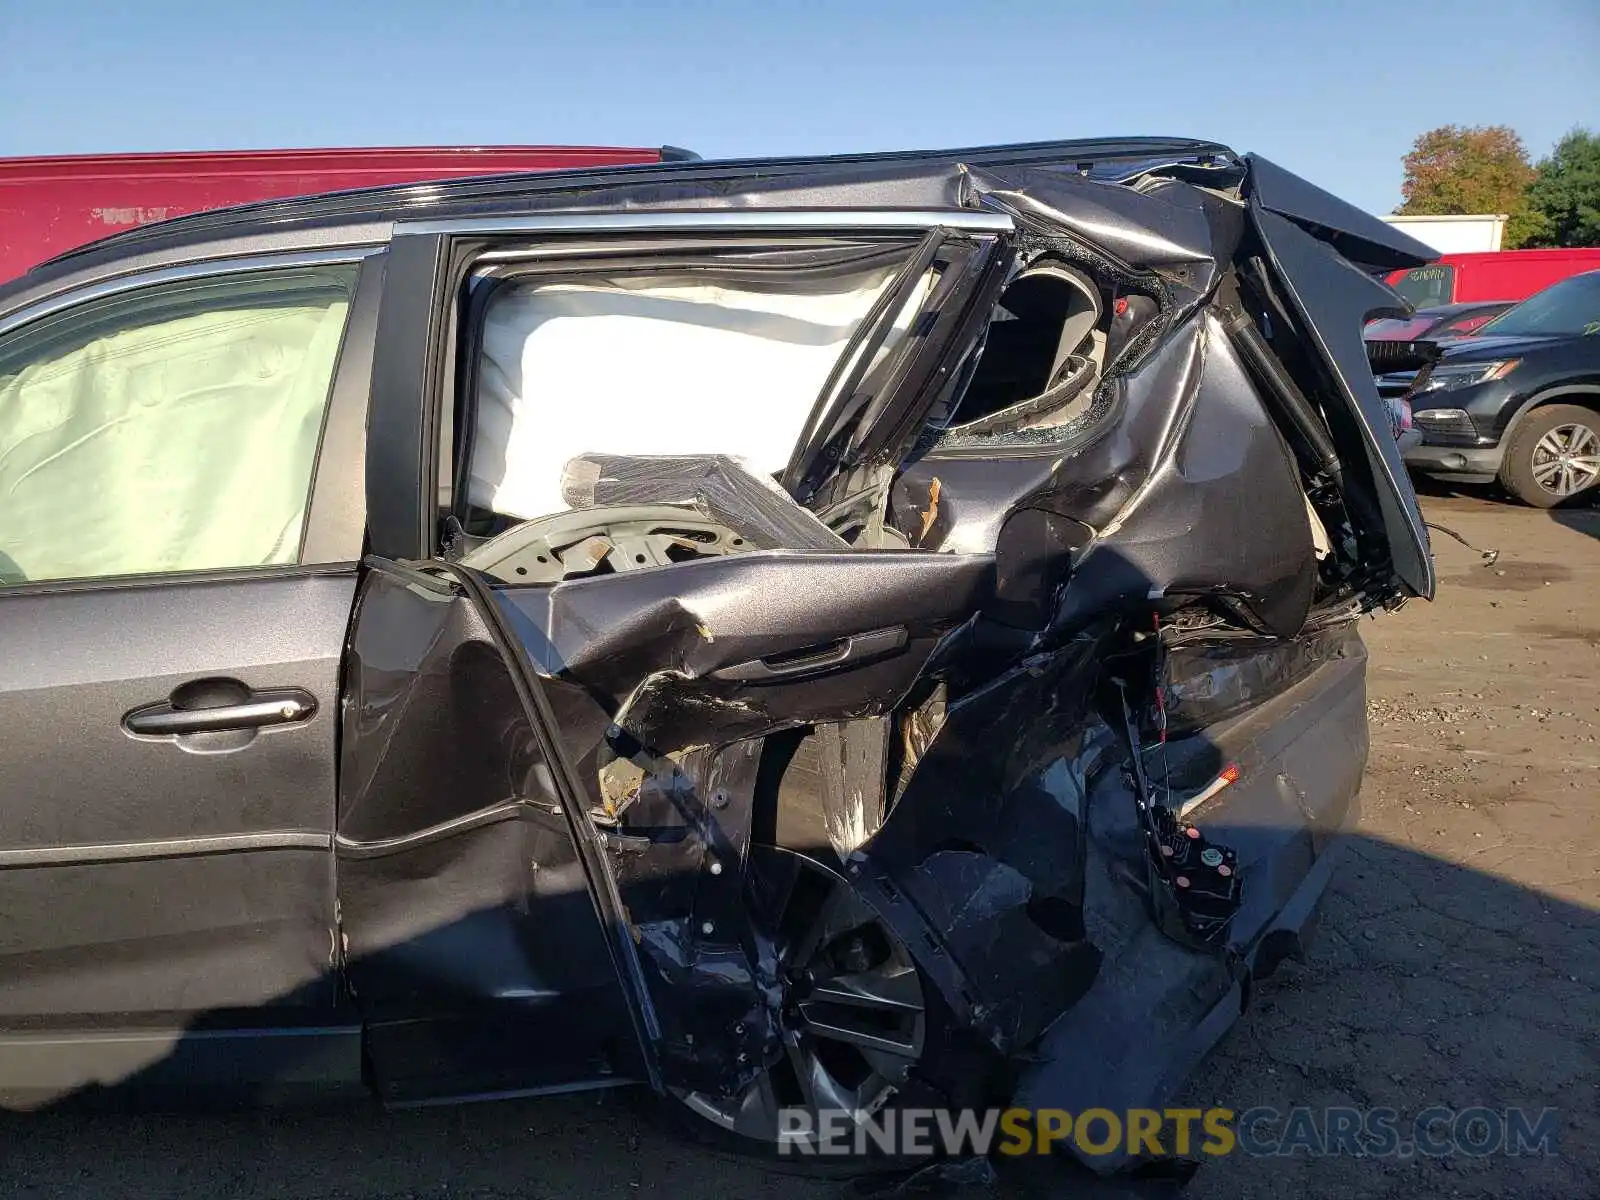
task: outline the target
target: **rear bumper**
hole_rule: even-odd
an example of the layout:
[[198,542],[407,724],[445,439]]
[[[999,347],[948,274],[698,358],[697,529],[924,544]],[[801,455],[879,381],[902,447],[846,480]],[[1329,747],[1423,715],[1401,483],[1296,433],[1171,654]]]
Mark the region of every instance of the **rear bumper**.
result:
[[1341,835],[1325,847],[1297,889],[1272,922],[1258,937],[1249,950],[1246,961],[1252,979],[1259,980],[1270,978],[1285,958],[1303,960],[1315,940],[1321,903],[1333,875],[1346,853],[1349,841]]
[[[1213,953],[1192,949],[1168,939],[1147,918],[1107,951],[1092,990],[1048,1029],[1019,1084],[1014,1103],[1031,1109],[1162,1109],[1179,1093],[1188,1077],[1240,1016],[1257,980],[1271,976],[1285,958],[1302,958],[1315,934],[1320,905],[1345,850],[1345,835],[1359,817],[1357,795],[1369,748],[1365,710],[1365,653],[1355,635],[1339,657],[1272,699],[1170,747],[1175,772],[1209,760],[1237,763],[1241,778],[1192,811],[1189,818],[1212,839],[1237,850],[1245,898],[1229,929],[1229,946]],[[1123,1147],[1104,1155],[1080,1154],[1084,1166],[1105,1176],[1136,1165]],[[1110,912],[1115,898],[1094,896],[1098,871],[1091,850],[1090,911]]]
[[[1033,1110],[1052,1108],[1078,1113],[1094,1107],[1117,1112],[1165,1108],[1247,1009],[1256,981],[1270,977],[1285,958],[1303,959],[1314,941],[1323,898],[1348,845],[1342,836],[1325,846],[1284,905],[1237,960],[1208,956],[1176,945],[1151,926],[1132,946],[1139,959],[1136,975],[1127,970],[1132,964],[1109,964],[1096,988],[1049,1030],[1032,1065],[1023,1075],[1012,1103]],[[1121,1145],[1106,1154],[1085,1155],[1075,1140],[1068,1144],[1080,1163],[1103,1177],[1135,1168],[1138,1160]]]

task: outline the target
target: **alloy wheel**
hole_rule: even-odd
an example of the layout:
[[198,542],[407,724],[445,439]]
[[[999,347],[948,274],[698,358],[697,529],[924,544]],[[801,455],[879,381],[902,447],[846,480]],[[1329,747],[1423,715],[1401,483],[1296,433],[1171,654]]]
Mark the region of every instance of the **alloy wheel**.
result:
[[690,1109],[729,1132],[773,1147],[804,1138],[779,1118],[784,1110],[807,1109],[814,1130],[821,1110],[843,1111],[860,1123],[884,1107],[922,1054],[926,1021],[922,984],[908,950],[842,876],[807,858],[775,847],[754,847],[747,870],[747,889],[752,923],[773,948],[782,995],[778,1043],[769,1052],[765,1069],[742,1094],[724,1098],[700,1092],[679,1092],[679,1099]]
[[1575,495],[1600,481],[1600,436],[1589,426],[1575,422],[1557,426],[1544,434],[1534,446],[1532,453],[1532,476],[1539,486],[1550,494],[1565,498]]

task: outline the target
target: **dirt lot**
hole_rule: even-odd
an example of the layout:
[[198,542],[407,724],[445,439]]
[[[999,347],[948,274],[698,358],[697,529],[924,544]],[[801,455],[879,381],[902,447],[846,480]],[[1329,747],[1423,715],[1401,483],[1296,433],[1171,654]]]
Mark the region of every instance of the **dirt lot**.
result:
[[[1436,536],[1441,598],[1370,624],[1372,749],[1362,836],[1336,882],[1313,963],[1279,976],[1194,1082],[1194,1100],[1244,1110],[1256,1105],[1388,1105],[1409,1116],[1433,1104],[1561,1109],[1560,1154],[1550,1159],[1232,1158],[1206,1166],[1186,1193],[1198,1198],[1595,1196],[1600,1170],[1600,544],[1600,512],[1553,516],[1467,497],[1426,499],[1430,517],[1503,554],[1493,569],[1455,542]],[[638,1100],[611,1096],[382,1115],[367,1110],[203,1117],[42,1117],[1,1124],[0,1195],[220,1197],[620,1197],[696,1195],[797,1200],[840,1195],[839,1185],[803,1181],[701,1154],[665,1137],[642,1117]]]
[[1274,983],[1209,1064],[1197,1098],[1234,1106],[1389,1106],[1411,1116],[1430,1105],[1559,1108],[1563,1116],[1558,1157],[1388,1161],[1231,1158],[1204,1168],[1188,1192],[1207,1199],[1280,1196],[1442,1197],[1595,1195],[1600,1163],[1600,736],[1600,512],[1553,515],[1464,498],[1423,498],[1429,517],[1502,554],[1494,568],[1443,535],[1434,534],[1440,598],[1368,624],[1372,753],[1363,796],[1362,836],[1332,888],[1321,939],[1309,968]]

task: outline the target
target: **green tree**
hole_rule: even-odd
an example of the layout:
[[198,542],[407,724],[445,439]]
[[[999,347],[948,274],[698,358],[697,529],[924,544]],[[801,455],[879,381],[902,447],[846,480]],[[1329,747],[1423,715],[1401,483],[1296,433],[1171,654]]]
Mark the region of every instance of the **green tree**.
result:
[[1520,137],[1507,126],[1464,127],[1449,125],[1420,134],[1404,160],[1403,203],[1397,211],[1404,215],[1440,215],[1505,213],[1510,217],[1505,240],[1511,247],[1542,233],[1542,223],[1529,205],[1526,191],[1536,175]]
[[1535,177],[1528,190],[1529,211],[1538,219],[1539,226],[1524,244],[1561,247],[1600,247],[1600,137],[1586,129],[1574,128],[1557,143],[1550,156],[1540,162]]

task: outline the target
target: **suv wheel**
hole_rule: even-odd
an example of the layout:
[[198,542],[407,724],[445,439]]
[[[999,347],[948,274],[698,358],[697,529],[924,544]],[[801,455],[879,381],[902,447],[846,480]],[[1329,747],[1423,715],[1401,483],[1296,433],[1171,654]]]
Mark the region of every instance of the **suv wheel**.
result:
[[[889,1153],[855,1130],[869,1121],[886,1122],[886,1110],[908,1103],[912,1107],[982,1107],[999,1064],[986,1047],[969,1046],[950,1020],[934,986],[925,983],[906,945],[842,876],[812,859],[776,846],[752,845],[747,868],[747,901],[756,937],[770,943],[778,963],[772,986],[781,996],[780,1034],[760,1071],[742,1092],[722,1096],[670,1088],[675,1105],[667,1110],[679,1128],[720,1149],[757,1156],[797,1174],[845,1177],[928,1165],[927,1156]],[[824,1121],[839,1122],[834,1131],[853,1154],[819,1154],[814,1138],[796,1129],[825,1130]]]
[[1500,482],[1522,502],[1535,507],[1550,509],[1600,484],[1600,413],[1581,407],[1557,404],[1538,408],[1517,425],[1507,445],[1500,472]]

